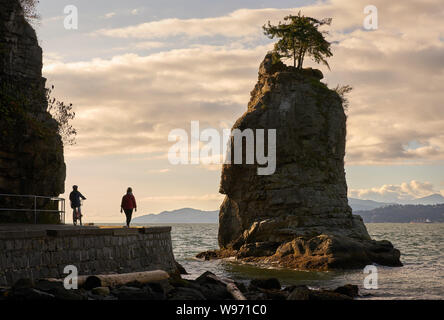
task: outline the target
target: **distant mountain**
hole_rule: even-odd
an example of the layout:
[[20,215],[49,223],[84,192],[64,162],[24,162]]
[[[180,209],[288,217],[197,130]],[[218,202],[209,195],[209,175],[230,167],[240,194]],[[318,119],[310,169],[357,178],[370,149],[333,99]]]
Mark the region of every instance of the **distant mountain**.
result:
[[407,205],[408,204],[414,204],[429,205],[440,204],[444,204],[444,197],[440,194],[432,194],[432,195],[416,199],[408,201]]
[[350,207],[353,209],[353,213],[355,211],[364,211],[386,206],[393,204],[394,203],[387,203],[379,202],[371,200],[365,200],[353,198],[348,199]]
[[365,223],[382,223],[386,222],[397,223],[422,222],[444,222],[444,204],[434,205],[401,205],[393,205],[382,207],[367,211],[357,211],[353,213],[362,217]]
[[133,223],[218,223],[219,211],[204,211],[196,209],[190,208],[183,208],[177,210],[169,211],[165,211],[158,214],[149,214],[137,217],[133,219]]
[[[354,213],[362,216],[365,222],[408,222],[415,221],[420,222],[428,219],[432,221],[439,221],[444,222],[442,215],[444,214],[444,197],[438,193],[433,195],[412,200],[403,205],[399,204],[380,202],[353,198],[349,198],[349,204],[352,208]],[[149,214],[133,218],[133,223],[218,223],[219,215],[219,211],[206,211],[190,208],[183,208],[177,210],[169,211],[165,211],[158,214]],[[439,203],[443,204],[442,206],[432,206]]]
[[432,194],[432,195],[407,201],[403,201],[399,203],[388,203],[375,201],[371,200],[367,200],[352,198],[348,198],[349,204],[353,208],[353,212],[358,211],[366,211],[387,206],[399,204],[406,205],[427,205],[444,204],[444,197],[440,194]]

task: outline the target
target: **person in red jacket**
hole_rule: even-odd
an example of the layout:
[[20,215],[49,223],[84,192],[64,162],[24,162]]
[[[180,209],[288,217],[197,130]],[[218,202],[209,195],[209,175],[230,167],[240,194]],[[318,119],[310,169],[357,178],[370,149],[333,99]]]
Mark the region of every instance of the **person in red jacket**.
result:
[[129,227],[131,220],[133,211],[134,209],[137,213],[137,206],[135,198],[132,192],[132,188],[130,186],[127,190],[127,194],[123,196],[121,204],[121,214],[124,210],[126,217],[127,228],[128,227]]

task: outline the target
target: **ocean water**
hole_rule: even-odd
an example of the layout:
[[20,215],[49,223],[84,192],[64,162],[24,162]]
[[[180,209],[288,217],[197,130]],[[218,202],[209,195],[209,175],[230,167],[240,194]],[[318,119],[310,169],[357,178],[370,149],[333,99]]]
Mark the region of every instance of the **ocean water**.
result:
[[361,270],[345,271],[313,272],[282,269],[266,269],[230,261],[219,260],[211,261],[202,261],[194,258],[197,253],[207,250],[218,248],[217,239],[218,224],[172,224],[172,230],[173,250],[177,261],[183,265],[189,274],[185,278],[194,279],[207,270],[217,275],[245,282],[253,278],[264,278],[275,277],[279,279],[283,285],[305,284],[312,288],[334,288],[349,283],[358,285],[363,299],[444,299],[444,224],[409,224],[375,223],[366,225],[369,232],[373,239],[380,240],[386,239],[392,242],[401,252],[401,260],[405,266],[396,268],[377,266],[378,278],[378,289],[364,289],[364,278],[368,275]]

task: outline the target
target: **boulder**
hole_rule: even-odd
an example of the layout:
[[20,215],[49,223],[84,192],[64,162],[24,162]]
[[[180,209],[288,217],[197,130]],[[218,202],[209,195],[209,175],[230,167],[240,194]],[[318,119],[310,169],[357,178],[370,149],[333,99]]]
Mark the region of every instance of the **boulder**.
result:
[[8,293],[8,299],[16,301],[34,301],[32,300],[38,301],[55,300],[55,296],[51,294],[39,290],[34,288],[21,288],[19,289],[15,289],[11,291],[13,292]]
[[328,290],[310,290],[307,286],[303,285],[301,286],[297,286],[292,289],[290,294],[288,295],[287,300],[312,300],[316,301],[323,300],[352,300],[352,297],[341,293]]
[[112,295],[113,295],[119,299],[117,300],[157,300],[158,296],[157,294],[153,293],[151,289],[148,287],[141,288],[126,286],[121,286],[121,287],[111,290]]
[[307,286],[297,286],[292,290],[287,299],[288,300],[309,300],[311,291],[310,290]]
[[178,287],[174,289],[170,295],[169,300],[206,300],[205,296],[198,290],[197,289],[182,287]]
[[180,275],[187,275],[188,273],[184,267],[179,263],[176,260],[175,262],[176,268],[178,271]]
[[230,293],[228,292],[226,284],[221,281],[211,272],[207,271],[191,283],[193,283],[198,285],[197,289],[204,295],[207,300],[219,300],[230,299],[231,297]]
[[12,288],[14,290],[29,288],[33,288],[34,287],[34,283],[31,279],[27,278],[20,278],[22,279],[18,279],[14,284]]
[[[258,168],[264,167],[256,162],[247,165],[245,146],[242,152],[242,164],[227,163],[223,165],[219,192],[226,195],[220,208],[218,238],[220,250],[203,253],[198,256],[207,259],[233,256],[246,262],[276,264],[284,267],[325,270],[339,268],[361,268],[370,263],[392,266],[401,266],[400,253],[389,241],[375,241],[371,239],[361,218],[353,214],[348,202],[344,163],[346,136],[346,117],[340,96],[319,80],[323,78],[322,72],[314,69],[297,70],[280,62],[274,63],[269,53],[260,66],[258,81],[252,92],[247,111],[234,124],[233,129],[252,129],[257,140],[257,129],[276,129],[276,168],[274,173],[266,175],[258,174]],[[234,138],[232,136],[229,156],[233,157]]]
[[279,290],[281,289],[281,285],[278,279],[274,278],[270,278],[266,279],[255,279],[251,280],[250,285],[251,286],[263,289],[268,289],[268,290],[272,289]]
[[34,288],[40,291],[53,295],[55,299],[62,300],[85,300],[85,295],[79,290],[68,290],[63,287],[63,282],[59,281],[51,281],[40,279],[35,284]]
[[349,296],[353,298],[358,296],[359,294],[359,290],[357,285],[346,284],[346,285],[339,287],[334,290],[334,292]]

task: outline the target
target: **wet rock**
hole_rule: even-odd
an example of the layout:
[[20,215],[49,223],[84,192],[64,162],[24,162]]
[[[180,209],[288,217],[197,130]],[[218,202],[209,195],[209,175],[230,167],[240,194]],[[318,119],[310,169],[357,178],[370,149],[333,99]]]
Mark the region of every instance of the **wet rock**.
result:
[[175,260],[176,267],[179,272],[179,274],[183,275],[187,275],[188,273],[182,265],[176,261]]
[[[218,300],[229,299],[231,296],[227,290],[226,285],[215,277],[216,276],[212,273],[208,271],[199,276],[196,280],[174,279],[170,279],[170,284],[176,288],[176,289],[181,288],[192,289],[192,292],[197,291],[208,300]],[[173,292],[170,294],[175,297],[179,293]],[[179,290],[180,295],[188,293],[187,291],[183,292]]]
[[309,300],[310,298],[310,289],[306,286],[296,286],[291,292],[287,299],[288,300]]
[[243,282],[234,281],[235,284],[238,289],[243,293],[247,292],[248,290],[246,286]]
[[198,290],[197,289],[182,287],[177,287],[170,293],[169,300],[206,300],[205,296]]
[[334,292],[346,295],[353,298],[358,296],[359,294],[359,290],[357,285],[347,284],[346,285],[339,287],[334,290]]
[[68,290],[63,287],[63,282],[59,281],[50,281],[41,279],[37,281],[34,287],[35,289],[54,295],[55,299],[62,300],[82,300],[86,299],[85,294],[80,290]]
[[54,288],[50,290],[47,292],[53,295],[54,295],[56,299],[61,300],[69,300],[73,301],[84,300],[85,298],[83,294],[78,290],[67,290],[63,288]]
[[53,290],[53,289],[64,288],[63,283],[64,282],[58,281],[50,281],[43,279],[37,281],[34,287],[39,290],[47,292]]
[[116,296],[119,300],[155,300],[158,296],[152,292],[150,288],[148,287],[141,288],[125,286],[123,286],[118,288],[111,291],[112,295]]
[[55,300],[55,296],[51,294],[32,288],[22,288],[18,289],[15,289],[8,293],[8,299],[12,300],[25,301],[29,301],[33,300],[37,301],[50,300]]
[[173,289],[172,287],[168,287],[165,285],[169,282],[164,283],[166,282],[161,283],[159,282],[157,283],[149,283],[144,286],[148,288],[149,288],[153,295],[153,300],[165,300],[168,292]]
[[200,285],[207,284],[215,284],[224,286],[225,284],[217,278],[215,274],[209,271],[204,272],[204,273],[194,280],[194,282]]
[[238,252],[237,251],[236,257],[241,259],[244,258],[252,256],[256,257],[269,256],[273,255],[278,247],[279,247],[280,243],[272,242],[256,242],[254,243],[247,243],[241,246],[241,247]]
[[278,279],[274,278],[271,278],[267,279],[255,279],[251,280],[250,285],[258,288],[267,289],[275,289],[279,290],[281,289],[281,285]]
[[303,285],[304,286],[298,286],[291,288],[291,292],[288,296],[287,300],[352,300],[352,298],[346,295],[332,291],[328,290],[310,290],[307,286]]
[[13,290],[24,289],[29,288],[33,288],[34,286],[34,284],[32,280],[27,278],[22,278],[18,280],[14,283],[13,287]]
[[211,250],[203,252],[202,252],[196,255],[196,258],[201,259],[208,261],[209,260],[218,259],[219,257],[217,253],[217,251]]

